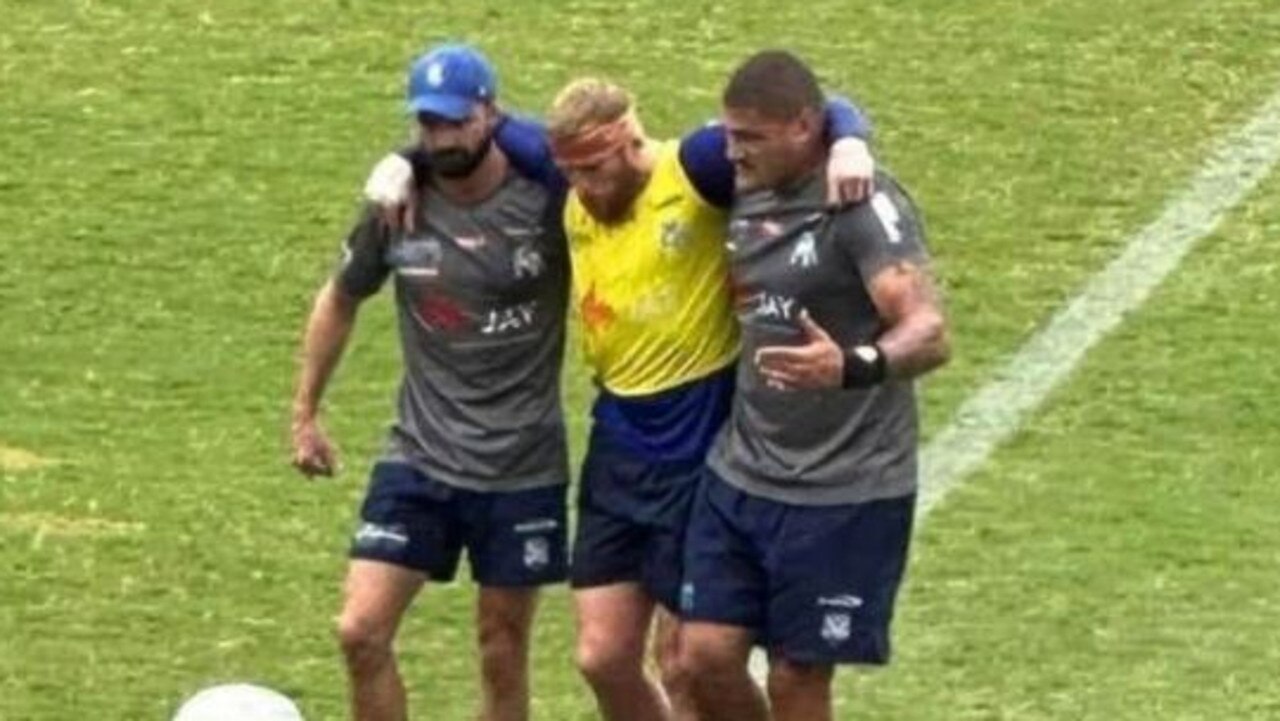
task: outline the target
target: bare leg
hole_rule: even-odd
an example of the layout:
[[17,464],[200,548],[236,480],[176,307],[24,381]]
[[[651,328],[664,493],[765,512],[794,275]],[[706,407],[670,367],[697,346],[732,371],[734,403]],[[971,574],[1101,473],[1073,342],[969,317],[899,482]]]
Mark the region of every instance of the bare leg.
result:
[[776,721],[831,721],[833,716],[831,693],[833,667],[826,665],[799,664],[776,657],[771,657],[768,684],[769,695]]
[[407,721],[405,690],[394,659],[392,644],[402,616],[425,581],[425,575],[416,571],[376,561],[352,560],[349,565],[345,585],[345,601],[338,624],[338,636],[345,659],[350,683],[352,716],[355,721]]
[[478,721],[529,721],[529,708],[528,660],[532,622],[536,609],[538,596],[536,588],[511,588],[481,587],[477,603],[477,630],[481,669],[482,705]]
[[643,660],[647,636],[654,607],[653,601],[635,582],[575,590],[578,627],[577,662],[580,671],[593,690],[601,714],[606,721],[672,721],[670,711],[660,689],[644,672]]
[[679,645],[681,656],[681,665],[690,680],[700,718],[706,721],[769,721],[770,713],[760,688],[749,674],[748,664],[754,636],[749,629],[722,624],[693,621],[682,623]]
[[652,649],[652,655],[660,676],[662,687],[670,703],[673,721],[700,721],[698,715],[689,678],[680,662],[680,647],[679,642],[680,620],[664,607],[658,605],[656,609]]

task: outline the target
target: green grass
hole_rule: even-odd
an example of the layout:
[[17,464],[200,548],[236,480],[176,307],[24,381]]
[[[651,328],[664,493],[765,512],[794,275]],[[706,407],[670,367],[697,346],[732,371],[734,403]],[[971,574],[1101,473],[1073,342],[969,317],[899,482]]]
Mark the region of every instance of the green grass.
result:
[[[0,0],[0,443],[57,460],[57,464],[0,475],[0,719],[163,718],[183,695],[213,680],[259,679],[295,695],[312,719],[341,718],[345,685],[330,634],[346,540],[366,469],[388,420],[398,363],[388,302],[368,305],[326,412],[348,467],[337,481],[308,485],[286,468],[284,424],[300,325],[353,212],[366,167],[404,136],[398,103],[405,63],[429,39],[470,36],[495,57],[510,104],[538,110],[561,83],[580,73],[606,73],[636,90],[652,131],[670,136],[714,114],[717,90],[731,64],[758,46],[788,45],[808,56],[833,88],[855,93],[878,120],[878,150],[925,207],[957,334],[957,362],[927,385],[927,423],[935,429],[970,390],[1045,319],[1189,175],[1216,134],[1240,121],[1280,80],[1280,17],[1270,0],[1193,0],[803,3],[513,2],[433,3]],[[899,624],[899,659],[889,671],[845,681],[847,715],[870,718],[1263,718],[1280,714],[1265,672],[1276,667],[1274,480],[1275,323],[1277,184],[1271,181],[1229,225],[1202,246],[1142,312],[1088,359],[1075,378],[996,461],[932,518],[918,544]],[[430,589],[407,626],[401,648],[415,703],[444,719],[467,718],[475,702],[469,586]],[[593,719],[594,710],[571,668],[567,594],[549,593],[536,646],[536,718]],[[580,450],[587,387],[576,362],[567,372],[575,448]]]

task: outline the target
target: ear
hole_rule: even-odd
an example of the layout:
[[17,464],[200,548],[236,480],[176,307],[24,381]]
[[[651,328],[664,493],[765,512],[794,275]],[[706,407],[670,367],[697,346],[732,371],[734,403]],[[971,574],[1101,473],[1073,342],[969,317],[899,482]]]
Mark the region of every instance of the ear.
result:
[[497,125],[501,116],[500,111],[497,107],[490,99],[482,103],[478,108],[479,115],[486,128],[493,130]]
[[794,129],[797,139],[808,142],[825,137],[826,129],[826,117],[825,112],[805,107],[795,121]]

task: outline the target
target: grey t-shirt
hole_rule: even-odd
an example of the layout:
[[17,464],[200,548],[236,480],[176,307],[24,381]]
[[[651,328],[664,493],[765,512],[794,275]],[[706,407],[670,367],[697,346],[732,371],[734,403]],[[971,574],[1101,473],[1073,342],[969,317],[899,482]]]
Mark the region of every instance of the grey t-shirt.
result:
[[826,211],[822,177],[812,176],[789,191],[760,191],[739,197],[731,217],[729,246],[736,312],[742,327],[742,353],[737,375],[737,390],[730,417],[709,455],[709,465],[727,482],[751,494],[800,505],[831,505],[905,496],[915,490],[917,477],[917,415],[913,386],[909,381],[890,380],[869,389],[780,391],[767,386],[752,361],[757,348],[770,345],[795,345],[804,342],[798,319],[802,308],[844,348],[874,341],[885,329],[868,292],[870,279],[896,261],[928,263],[921,225],[912,201],[890,175],[878,173],[874,197],[847,210]]
[[343,291],[361,298],[372,294],[393,274],[405,373],[400,387],[397,418],[382,460],[408,462],[438,481],[471,490],[508,491],[565,483],[568,479],[566,444],[559,389],[568,287],[568,256],[557,204],[543,187],[512,173],[492,196],[477,205],[459,206],[427,187],[413,235],[391,231],[370,208],[348,236],[336,279]]

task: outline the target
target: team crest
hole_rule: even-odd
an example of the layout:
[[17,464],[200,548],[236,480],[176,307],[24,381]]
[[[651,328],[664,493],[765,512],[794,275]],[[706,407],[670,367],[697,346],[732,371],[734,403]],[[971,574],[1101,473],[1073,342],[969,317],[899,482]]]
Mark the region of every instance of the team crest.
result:
[[550,545],[546,537],[536,536],[525,539],[523,553],[523,563],[526,568],[532,570],[538,570],[550,565]]
[[801,268],[811,268],[817,265],[819,261],[815,235],[810,231],[805,231],[798,239],[788,261],[791,266],[797,266]]
[[681,250],[687,246],[691,239],[691,234],[687,225],[675,219],[667,219],[661,222],[659,234],[660,243],[664,251],[674,252]]
[[837,645],[848,640],[851,634],[851,615],[843,612],[831,612],[824,615],[822,624],[821,637],[831,645]]
[[542,274],[545,268],[545,261],[541,253],[535,248],[530,245],[521,245],[515,250],[512,261],[513,273],[516,278],[537,278]]

